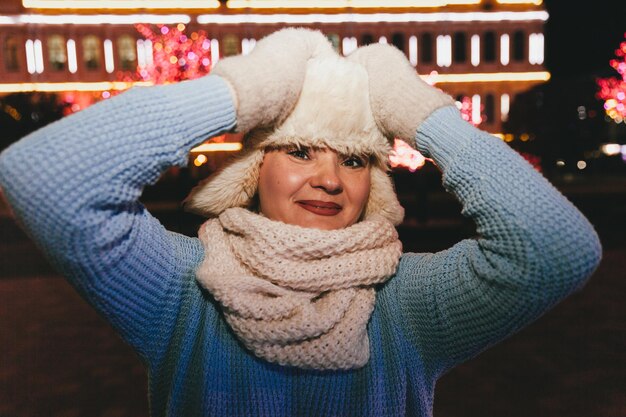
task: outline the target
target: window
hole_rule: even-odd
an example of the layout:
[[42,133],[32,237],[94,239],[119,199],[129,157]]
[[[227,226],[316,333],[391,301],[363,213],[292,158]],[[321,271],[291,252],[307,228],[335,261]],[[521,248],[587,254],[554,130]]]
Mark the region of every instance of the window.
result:
[[416,66],[418,63],[418,40],[416,36],[411,36],[409,39],[409,60],[411,64],[411,65]]
[[113,72],[115,67],[114,62],[113,45],[111,40],[109,39],[105,39],[103,43],[104,48],[105,68],[108,74]]
[[14,72],[19,71],[18,48],[18,41],[15,37],[9,36],[4,41],[3,50],[4,64],[6,71],[10,72]]
[[454,62],[461,63],[466,62],[467,58],[466,35],[462,32],[456,32],[454,35],[454,45],[453,49],[454,53]]
[[48,59],[50,66],[53,71],[61,71],[65,69],[67,61],[67,56],[65,46],[65,42],[64,38],[60,35],[53,35],[48,38],[47,44],[48,52]]
[[471,36],[471,62],[473,66],[478,66],[480,63],[480,39],[479,35],[475,34]]
[[519,62],[524,60],[525,42],[525,34],[521,30],[515,32],[513,36],[513,61]]
[[236,35],[232,34],[228,34],[223,37],[222,43],[222,48],[223,56],[226,57],[240,54],[239,53],[239,47],[240,43],[239,39]]
[[364,46],[367,45],[374,43],[374,39],[372,35],[368,33],[366,33],[361,36],[361,42],[360,44]]
[[510,61],[510,38],[508,34],[502,34],[500,38],[500,60],[503,65],[508,65]]
[[100,68],[101,64],[101,60],[100,41],[98,37],[93,35],[89,35],[82,39],[83,56],[83,60],[85,67],[89,70],[96,70]]
[[542,64],[544,60],[544,38],[543,34],[539,33],[534,33],[529,35],[529,64]]
[[327,38],[335,50],[335,51],[339,52],[340,44],[340,38],[338,34],[332,33],[331,34],[327,34]]
[[352,52],[357,49],[358,46],[356,37],[344,37],[342,41],[342,52],[344,56],[348,55]]
[[432,63],[433,59],[433,36],[429,33],[424,33],[421,37],[421,44],[419,49],[420,51],[420,61],[423,63]]
[[249,38],[243,38],[241,46],[242,50],[242,54],[245,55],[249,54],[253,49],[256,44],[256,40],[253,38],[247,39]]
[[401,51],[404,52],[405,50],[405,38],[403,33],[397,32],[392,34],[392,39],[391,43]]
[[510,108],[510,98],[509,94],[506,94],[506,93],[501,95],[501,105],[500,107],[501,119],[504,123],[508,120],[508,116]]
[[494,98],[493,94],[487,94],[485,98],[484,108],[486,123],[492,123],[494,120],[494,115],[495,111],[494,104]]
[[482,117],[482,113],[481,96],[478,94],[474,94],[471,99],[471,106],[472,104],[471,113],[471,121],[474,125],[478,125],[483,121]]
[[496,57],[496,46],[495,33],[491,31],[485,33],[484,38],[483,58],[485,62],[494,62]]
[[120,69],[125,71],[134,70],[137,68],[137,61],[136,42],[134,38],[128,35],[124,35],[119,38],[117,42],[119,63]]
[[436,40],[437,50],[437,65],[441,67],[450,67],[452,60],[452,41],[450,35],[438,35]]

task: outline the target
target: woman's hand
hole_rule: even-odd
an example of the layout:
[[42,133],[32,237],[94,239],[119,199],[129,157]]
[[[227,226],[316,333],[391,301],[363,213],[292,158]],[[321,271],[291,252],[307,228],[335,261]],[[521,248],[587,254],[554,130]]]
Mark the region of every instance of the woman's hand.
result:
[[416,148],[415,138],[418,127],[433,111],[441,107],[455,104],[453,99],[442,91],[429,85],[422,80],[401,51],[394,47],[386,44],[372,44],[358,49],[347,58],[359,63],[365,67],[368,72],[370,100],[373,114],[379,128],[388,138],[399,138]]
[[327,39],[321,32],[300,28],[288,28],[276,32],[258,41],[252,52],[247,56],[240,55],[223,59],[217,63],[212,73],[226,79],[231,85],[237,111],[237,132],[244,133],[254,128],[280,124],[292,111],[298,100],[305,75],[307,61],[318,54],[332,52],[332,47]]

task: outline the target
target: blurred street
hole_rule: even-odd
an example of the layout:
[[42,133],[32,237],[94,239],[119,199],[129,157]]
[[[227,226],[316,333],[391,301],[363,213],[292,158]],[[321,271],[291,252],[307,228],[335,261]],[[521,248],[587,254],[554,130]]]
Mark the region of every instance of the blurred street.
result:
[[[604,259],[587,286],[523,331],[454,370],[440,380],[437,390],[434,415],[438,417],[506,416],[511,417],[626,417],[626,270],[626,179],[592,179],[557,182],[557,187],[588,216],[598,231],[604,246]],[[0,204],[0,417],[73,416],[139,417],[148,415],[147,377],[138,357],[48,264],[34,245],[15,223],[4,203]],[[473,224],[460,216],[458,203],[440,189],[410,198],[407,189],[411,187],[400,179],[397,189],[407,210],[407,222],[399,229],[406,251],[438,251],[474,234]],[[190,234],[198,219],[184,216],[174,203],[150,199],[145,205],[171,229]]]

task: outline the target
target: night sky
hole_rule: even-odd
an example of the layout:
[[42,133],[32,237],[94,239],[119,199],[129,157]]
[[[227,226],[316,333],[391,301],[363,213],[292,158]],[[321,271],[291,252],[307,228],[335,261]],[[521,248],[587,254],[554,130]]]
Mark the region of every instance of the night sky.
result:
[[626,0],[593,0],[585,2],[562,0],[545,0],[544,4],[550,15],[545,27],[546,41],[546,67],[552,74],[553,78],[558,79],[591,75],[613,76],[619,75],[609,66],[608,61],[615,57],[614,52],[624,38],[626,30]]

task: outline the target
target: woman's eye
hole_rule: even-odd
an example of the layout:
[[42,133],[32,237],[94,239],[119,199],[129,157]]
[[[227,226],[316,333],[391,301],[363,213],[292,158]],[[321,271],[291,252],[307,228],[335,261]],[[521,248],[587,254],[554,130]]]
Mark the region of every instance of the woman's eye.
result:
[[361,158],[355,156],[353,157],[349,157],[344,160],[343,165],[349,167],[354,168],[358,168],[363,167],[366,165],[365,161]]
[[287,154],[299,159],[309,159],[309,154],[308,150],[304,149],[296,149],[292,150],[287,152]]

